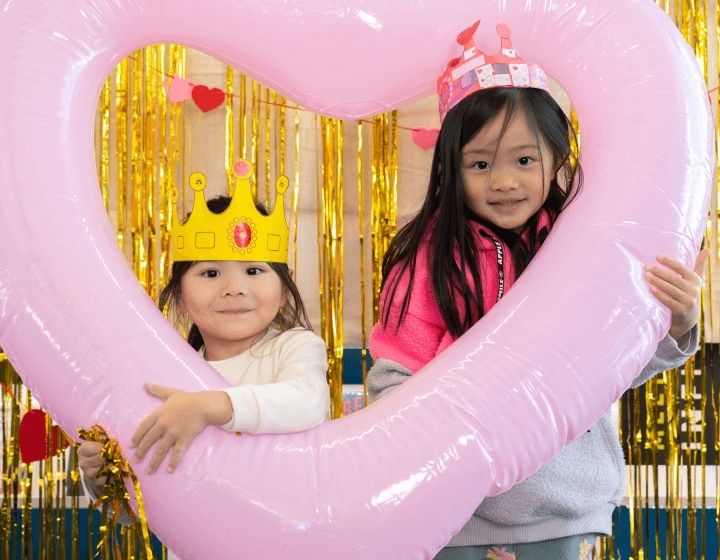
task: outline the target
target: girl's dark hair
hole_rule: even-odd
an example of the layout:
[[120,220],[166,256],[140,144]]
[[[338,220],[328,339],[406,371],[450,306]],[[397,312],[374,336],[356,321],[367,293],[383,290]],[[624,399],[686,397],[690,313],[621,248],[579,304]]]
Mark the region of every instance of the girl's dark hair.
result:
[[[483,316],[483,295],[478,256],[468,220],[484,221],[471,213],[465,204],[461,174],[462,149],[476,133],[505,109],[502,136],[516,111],[522,111],[539,144],[541,139],[552,153],[553,174],[544,206],[553,222],[582,186],[582,170],[573,153],[571,141],[577,140],[570,122],[560,107],[546,91],[532,88],[492,88],[474,93],[457,104],[445,117],[434,152],[427,194],[419,213],[396,234],[383,260],[383,288],[387,288],[386,302],[392,301],[402,276],[408,272],[409,284],[403,298],[398,325],[402,322],[408,310],[414,277],[417,251],[422,243],[428,240],[431,253],[429,262],[434,294],[447,329],[456,339]],[[517,276],[522,272],[537,252],[542,242],[537,233],[538,211],[527,223],[528,240],[524,241],[520,234],[498,228],[486,222],[509,247],[512,252]],[[384,305],[382,324],[388,325],[390,305]],[[427,229],[434,218],[436,223],[428,239]],[[388,281],[391,272],[397,264],[398,269]],[[467,276],[472,278],[473,290]]]
[[[307,314],[298,289],[293,279],[287,264],[283,263],[268,262],[267,264],[277,273],[284,287],[288,292],[288,298],[273,321],[272,326],[282,331],[297,327],[312,330]],[[181,282],[184,275],[197,261],[181,261],[173,263],[169,280],[159,297],[159,306],[161,310],[167,310],[174,313],[178,309],[181,295]],[[227,209],[231,201],[230,197],[222,196],[207,200],[207,206],[212,212],[219,214]],[[199,350],[205,343],[196,325],[191,324],[187,337],[188,342],[195,350]],[[262,215],[268,215],[267,209],[260,203],[255,202],[256,208]]]

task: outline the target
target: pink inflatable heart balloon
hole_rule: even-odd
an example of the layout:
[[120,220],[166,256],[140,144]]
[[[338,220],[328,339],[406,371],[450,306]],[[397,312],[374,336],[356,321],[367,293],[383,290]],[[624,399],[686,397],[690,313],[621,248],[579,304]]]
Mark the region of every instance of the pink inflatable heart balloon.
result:
[[191,389],[222,387],[224,382],[178,336],[139,287],[118,250],[100,201],[93,154],[92,131],[99,88],[120,58],[149,42],[180,42],[212,53],[311,109],[348,119],[376,113],[430,93],[436,76],[454,52],[455,34],[480,17],[479,46],[493,50],[495,23],[509,23],[516,48],[559,80],[576,103],[582,126],[586,189],[559,221],[544,249],[513,289],[477,326],[395,393],[357,414],[301,434],[239,438],[210,429],[191,446],[180,470],[172,475],[139,475],[145,491],[148,518],[154,531],[183,558],[419,558],[431,556],[459,529],[484,496],[498,493],[535,471],[601,415],[641,369],[668,328],[668,313],[650,297],[640,267],[660,252],[691,263],[702,235],[713,168],[712,131],[705,90],[693,56],[667,17],[651,3],[614,0],[495,2],[488,0],[435,0],[295,0],[288,2],[217,0],[210,10],[194,1],[108,0],[4,0],[0,2],[0,76],[0,300],[0,343],[30,388],[68,434],[98,421],[125,446],[138,420],[158,404],[142,392],[144,380]]

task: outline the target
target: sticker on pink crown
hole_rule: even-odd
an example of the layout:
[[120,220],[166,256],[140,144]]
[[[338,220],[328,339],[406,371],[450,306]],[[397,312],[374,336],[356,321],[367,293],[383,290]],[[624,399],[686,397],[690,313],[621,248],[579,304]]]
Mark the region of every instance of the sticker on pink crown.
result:
[[239,160],[234,163],[233,168],[235,174],[240,177],[244,176],[248,174],[250,170],[250,165],[247,161]]
[[511,39],[511,31],[508,25],[504,23],[499,23],[496,27],[496,32],[501,39]]
[[236,245],[240,248],[245,248],[251,244],[252,240],[252,232],[251,228],[247,223],[243,221],[236,225],[233,232],[233,237]]

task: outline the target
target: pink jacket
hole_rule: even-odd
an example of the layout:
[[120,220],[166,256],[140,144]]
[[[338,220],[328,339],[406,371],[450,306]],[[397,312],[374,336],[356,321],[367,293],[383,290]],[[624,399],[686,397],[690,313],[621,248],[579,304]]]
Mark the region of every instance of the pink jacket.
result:
[[[454,340],[445,325],[434,295],[429,261],[432,256],[427,234],[418,251],[412,292],[406,315],[400,327],[396,330],[402,304],[409,282],[409,272],[406,270],[397,288],[393,301],[388,301],[387,290],[383,289],[380,300],[381,318],[387,305],[391,305],[387,326],[380,321],[374,327],[370,337],[369,348],[374,359],[389,359],[416,372],[451,344]],[[471,222],[474,239],[481,262],[480,271],[483,290],[483,313],[487,312],[512,285],[515,279],[514,263],[508,247],[492,230],[476,222]],[[550,218],[544,212],[538,223],[538,229],[545,228],[550,229]],[[398,264],[390,273],[390,281],[400,268]],[[499,256],[502,258],[503,278],[500,278]],[[472,290],[472,280],[468,279]]]

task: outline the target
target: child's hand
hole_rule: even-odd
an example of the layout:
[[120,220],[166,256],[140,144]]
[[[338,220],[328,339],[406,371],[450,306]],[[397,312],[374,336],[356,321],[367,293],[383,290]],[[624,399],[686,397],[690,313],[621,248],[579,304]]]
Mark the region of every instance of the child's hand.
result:
[[667,306],[671,312],[671,325],[669,333],[675,340],[679,340],[685,334],[697,323],[700,312],[700,296],[705,270],[705,266],[709,253],[707,249],[703,249],[699,254],[692,270],[681,263],[663,256],[657,258],[658,262],[664,266],[649,265],[645,267],[645,277],[649,284],[651,292],[659,301]]
[[168,472],[173,472],[178,466],[186,448],[198,434],[211,424],[223,425],[232,419],[232,406],[229,398],[225,393],[218,391],[204,391],[192,393],[173,388],[156,385],[145,385],[147,393],[166,401],[141,423],[132,437],[131,447],[136,448],[135,455],[137,460],[143,460],[151,446],[157,442],[152,459],[147,469],[147,473],[154,473],[159,467],[166,455],[172,451],[167,468]]
[[85,483],[96,497],[100,495],[107,478],[107,476],[97,477],[99,471],[105,464],[102,454],[103,444],[98,442],[87,441],[83,441],[78,448],[78,464],[84,475]]

